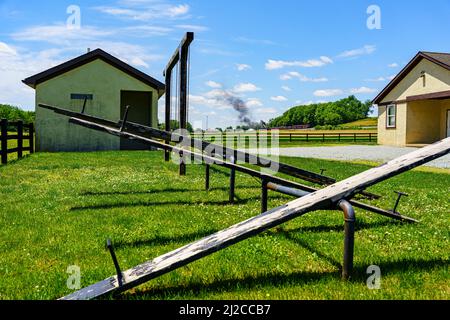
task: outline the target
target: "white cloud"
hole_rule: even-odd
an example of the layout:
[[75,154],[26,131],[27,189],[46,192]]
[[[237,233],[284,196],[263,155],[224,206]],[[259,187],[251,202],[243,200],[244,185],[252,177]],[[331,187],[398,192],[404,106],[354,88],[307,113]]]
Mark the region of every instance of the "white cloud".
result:
[[311,100],[307,101],[299,100],[297,100],[294,102],[298,105],[310,105],[314,103],[315,102]]
[[365,81],[372,82],[379,82],[388,81],[392,80],[395,76],[396,75],[392,75],[390,76],[385,77],[381,76],[376,78],[373,78],[365,79]]
[[318,90],[314,91],[314,95],[320,97],[338,96],[343,94],[344,93],[343,90],[339,89],[321,89],[323,90]]
[[243,71],[251,69],[251,66],[247,64],[236,64],[236,67],[238,71]]
[[240,83],[235,86],[234,86],[232,91],[236,93],[240,93],[251,92],[259,91],[262,89],[251,83]]
[[199,25],[185,24],[181,24],[183,25],[176,25],[175,27],[179,29],[182,29],[188,31],[201,32],[208,31],[209,29],[208,27]]
[[84,26],[80,29],[70,29],[64,24],[55,24],[57,25],[39,26],[33,26],[12,34],[12,38],[17,41],[43,41],[59,45],[74,46],[72,41],[89,40],[93,40],[102,37],[107,37],[115,33],[111,30],[105,31],[92,26]]
[[377,78],[370,78],[365,80],[365,81],[372,82],[380,82],[388,80],[384,77],[379,77]]
[[239,37],[234,39],[235,41],[249,44],[260,45],[275,45],[276,43],[270,40],[264,39],[263,40],[259,39],[255,39],[244,37]]
[[397,68],[399,65],[396,63],[392,63],[388,65],[388,67],[393,68]]
[[232,109],[232,108],[225,100],[221,99],[217,96],[215,97],[211,94],[209,97],[200,95],[189,95],[189,101],[190,105],[195,106],[204,106],[211,109],[224,110],[228,109]]
[[255,98],[250,98],[246,101],[246,105],[249,107],[259,107],[263,106],[263,104],[259,99]]
[[19,106],[27,110],[33,110],[35,105],[34,96],[34,90],[22,83],[22,80],[37,73],[52,67],[62,62],[62,58],[63,54],[68,53],[63,49],[52,49],[33,52],[23,50],[19,48],[15,48],[1,41],[0,46],[0,55],[1,59],[0,70],[0,102]]
[[339,58],[348,58],[371,54],[376,51],[376,46],[374,45],[365,45],[364,47],[356,49],[344,51],[344,52],[338,55]]
[[258,114],[273,114],[277,113],[277,110],[273,108],[259,108],[255,110]]
[[185,18],[191,8],[187,4],[173,5],[158,1],[123,1],[122,5],[128,5],[128,7],[100,6],[93,8],[100,12],[125,19],[141,21],[150,21],[160,19],[172,19]]
[[13,56],[17,55],[17,51],[12,47],[3,42],[0,42],[0,56],[5,55],[13,55]]
[[207,98],[222,99],[231,94],[227,91],[222,89],[214,89],[204,94],[205,97]]
[[324,56],[322,56],[318,59],[312,59],[305,61],[291,61],[275,60],[269,59],[267,63],[265,65],[266,70],[273,70],[280,69],[286,67],[295,67],[293,66],[302,67],[321,67],[334,62],[330,59],[331,58]]
[[285,91],[289,92],[293,90],[289,87],[287,86],[282,86],[281,88]]
[[350,89],[350,93],[353,94],[366,94],[373,93],[377,91],[377,89],[376,89],[365,87],[364,86],[359,88],[354,88]]
[[134,26],[131,26],[118,29],[112,29],[111,32],[118,35],[124,35],[128,37],[130,36],[139,37],[162,36],[166,36],[171,33],[173,29],[168,27],[148,25],[138,25]]
[[222,88],[222,84],[218,83],[214,81],[210,80],[211,81],[207,81],[205,84],[210,87],[213,88]]
[[204,54],[211,55],[230,56],[236,56],[240,54],[237,54],[237,53],[222,49],[214,47],[204,47],[196,50],[199,51],[197,52]]
[[294,78],[298,78],[301,82],[327,82],[328,80],[329,79],[325,77],[317,78],[310,78],[298,72],[293,71],[282,75],[280,77],[281,80],[289,80]]
[[138,45],[131,44],[124,42],[100,41],[87,42],[86,46],[92,48],[100,48],[117,57],[125,62],[138,67],[144,67],[149,68],[152,63],[159,61],[164,60],[165,57],[161,54],[151,53],[151,49]]
[[286,97],[282,96],[272,96],[270,99],[273,101],[279,102],[283,102],[289,100]]
[[47,43],[58,45],[60,53],[64,51],[78,54],[85,53],[87,48],[95,49],[100,48],[122,60],[137,67],[142,67],[149,68],[151,62],[158,61],[165,57],[155,53],[151,53],[151,49],[138,45],[131,44],[124,42],[118,42],[106,40],[107,36],[115,35],[120,32],[134,31],[138,33],[153,32],[169,32],[169,29],[140,26],[124,28],[120,31],[116,30],[101,30],[96,27],[88,26],[84,26],[80,29],[69,29],[63,24],[46,26],[33,26],[12,34],[12,38],[17,41],[26,41],[49,42]]

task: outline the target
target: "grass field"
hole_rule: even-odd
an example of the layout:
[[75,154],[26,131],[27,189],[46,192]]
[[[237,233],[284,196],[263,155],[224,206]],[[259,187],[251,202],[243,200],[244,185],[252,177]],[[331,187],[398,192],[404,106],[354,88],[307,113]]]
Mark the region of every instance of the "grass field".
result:
[[348,128],[360,127],[363,128],[369,128],[371,127],[375,129],[376,130],[378,123],[378,118],[374,117],[371,117],[367,118],[359,120],[353,122],[340,125],[343,129]]
[[[17,147],[17,139],[11,139],[13,140],[8,140],[8,149],[12,149]],[[17,152],[8,154],[8,161],[12,161],[17,159],[18,157]],[[26,138],[23,142],[23,146],[24,148],[29,147],[29,140],[27,139]],[[18,133],[16,132],[9,132],[8,135],[15,135]],[[29,151],[23,151],[23,154],[24,156],[29,154]],[[28,133],[25,133],[25,135],[28,135]],[[1,149],[1,144],[0,146],[0,151]]]
[[[163,155],[159,152],[104,152],[100,153],[81,153],[35,154],[0,168],[1,193],[0,226],[0,299],[55,299],[71,292],[66,286],[68,265],[79,265],[82,273],[81,285],[86,286],[115,274],[114,267],[103,243],[109,236],[115,244],[119,263],[124,270],[257,214],[260,207],[259,181],[238,173],[236,194],[240,198],[235,205],[227,205],[227,170],[211,171],[211,192],[204,191],[204,167],[199,165],[188,165],[186,177],[179,177],[176,164],[162,162]],[[358,210],[355,240],[355,272],[351,282],[340,281],[343,241],[343,217],[341,212],[319,212],[311,213],[153,280],[118,297],[124,299],[450,299],[449,247],[450,203],[450,176],[448,171],[437,173],[414,170],[369,189],[385,196],[373,203],[385,208],[391,208],[395,197],[392,190],[400,190],[411,194],[399,204],[402,213],[421,220],[419,224],[405,224]],[[286,162],[317,172],[324,167],[329,175],[341,179],[370,168],[367,164],[352,164],[321,160],[285,158]],[[366,268],[373,263],[381,268],[381,290],[369,290],[366,285]],[[292,198],[270,193],[269,208],[281,205]]]

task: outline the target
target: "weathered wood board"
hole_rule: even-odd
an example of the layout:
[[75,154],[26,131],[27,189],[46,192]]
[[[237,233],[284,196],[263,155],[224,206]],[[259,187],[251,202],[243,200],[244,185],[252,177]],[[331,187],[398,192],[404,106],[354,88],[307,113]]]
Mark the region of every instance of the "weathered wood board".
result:
[[[238,171],[260,179],[264,177],[267,181],[302,190],[309,192],[317,191],[318,189],[272,175],[265,175],[260,172],[247,167],[232,163],[220,158],[213,157],[191,151],[192,150],[183,149],[147,138],[133,133],[123,132],[111,126],[98,124],[87,120],[72,117],[68,120],[72,123],[96,130],[105,132],[122,137],[139,141],[164,150],[169,150],[178,153],[181,151],[190,156],[195,160],[204,161],[211,164],[213,163],[230,169],[234,169]],[[392,218],[398,220],[412,222],[417,222],[417,220],[363,203],[348,199],[353,206]],[[362,191],[357,192],[361,193]]]
[[[241,151],[229,148],[198,139],[191,138],[192,147],[196,148],[200,146],[202,152],[209,149],[219,150],[223,149],[223,155],[234,155],[235,159],[259,166],[269,168],[277,168],[279,172],[300,178],[304,180],[323,185],[328,185],[337,181],[332,178],[302,169],[286,164],[267,159],[260,156],[254,155]],[[161,139],[167,142],[179,142],[183,137],[176,133],[171,133],[158,129],[131,122],[127,122],[124,128],[128,131],[151,138]],[[117,123],[110,121],[85,114],[83,114],[53,106],[45,104],[39,104],[40,107],[48,109],[61,114],[109,126],[115,128],[119,128],[122,124],[122,120]]]
[[[91,299],[115,292],[120,292],[139,285],[163,274],[192,262],[273,227],[312,211],[334,207],[339,200],[350,198],[367,187],[378,183],[408,170],[445,155],[450,152],[450,137],[441,141],[390,161],[380,166],[361,173],[295,200],[284,205],[242,222],[209,236],[127,270],[123,272],[122,286],[118,285],[117,276],[111,277],[62,298],[67,300],[78,299]],[[71,119],[71,122],[109,132],[113,134],[121,134],[116,130],[77,119]],[[129,138],[133,138],[132,134],[125,133]]]

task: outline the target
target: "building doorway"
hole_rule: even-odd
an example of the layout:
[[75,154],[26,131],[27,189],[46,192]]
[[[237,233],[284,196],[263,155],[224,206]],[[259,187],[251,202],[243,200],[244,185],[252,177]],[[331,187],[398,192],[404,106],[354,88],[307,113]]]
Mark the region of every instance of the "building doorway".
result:
[[[123,118],[125,111],[126,106],[130,106],[127,121],[133,122],[147,126],[151,126],[152,121],[151,117],[152,111],[152,92],[140,91],[121,91],[121,118]],[[124,138],[120,138],[120,150],[147,150],[151,148],[149,146],[141,143]]]

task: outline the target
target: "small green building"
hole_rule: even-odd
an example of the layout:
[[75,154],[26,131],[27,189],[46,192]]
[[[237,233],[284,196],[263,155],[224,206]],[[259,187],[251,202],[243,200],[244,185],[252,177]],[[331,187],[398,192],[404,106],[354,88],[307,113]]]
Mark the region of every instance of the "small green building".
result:
[[99,48],[83,55],[23,80],[25,84],[35,89],[36,113],[36,150],[48,152],[71,151],[88,151],[144,149],[149,147],[121,138],[112,136],[106,133],[98,132],[69,123],[67,117],[37,106],[41,103],[57,106],[80,113],[86,101],[85,113],[91,115],[113,121],[118,121],[123,116],[125,107],[130,106],[128,120],[134,122],[149,126],[157,127],[158,121],[158,100],[164,94],[165,88],[164,84],[107,53]]

